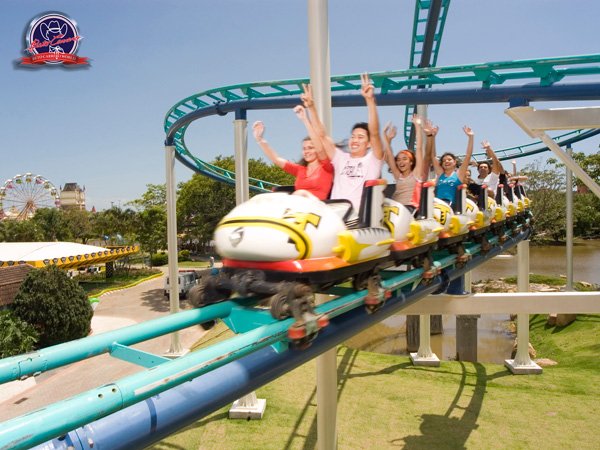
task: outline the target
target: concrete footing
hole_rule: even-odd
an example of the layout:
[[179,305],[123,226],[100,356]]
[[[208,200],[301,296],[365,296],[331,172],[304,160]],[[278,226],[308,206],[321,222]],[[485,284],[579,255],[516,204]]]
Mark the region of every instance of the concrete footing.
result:
[[509,359],[505,361],[505,366],[510,370],[512,374],[521,375],[541,374],[544,370],[539,365],[532,361],[531,361],[526,364],[521,364],[515,363],[515,359]]
[[253,392],[235,401],[229,411],[229,419],[238,419],[253,420],[262,419],[266,408],[266,399],[258,399],[255,393]]
[[189,349],[185,348],[178,352],[174,352],[171,350],[169,350],[163,353],[162,356],[169,359],[176,359],[180,357],[184,356],[190,352]]
[[460,315],[456,317],[456,359],[460,361],[477,362],[478,358],[477,348],[478,344],[478,320],[481,315]]
[[410,358],[414,366],[419,366],[440,367],[440,361],[436,354],[432,353],[430,356],[424,357],[420,356],[416,353],[410,353]]

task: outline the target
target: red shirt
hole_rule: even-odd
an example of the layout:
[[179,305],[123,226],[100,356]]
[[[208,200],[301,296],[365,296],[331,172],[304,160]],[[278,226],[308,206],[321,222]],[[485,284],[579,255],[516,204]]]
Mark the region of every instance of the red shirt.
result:
[[307,167],[302,165],[289,162],[289,161],[284,165],[283,170],[296,177],[295,186],[296,191],[302,189],[310,192],[321,200],[327,199],[333,182],[333,167],[328,159],[325,160],[319,160],[320,164],[314,172],[309,176],[307,176]]

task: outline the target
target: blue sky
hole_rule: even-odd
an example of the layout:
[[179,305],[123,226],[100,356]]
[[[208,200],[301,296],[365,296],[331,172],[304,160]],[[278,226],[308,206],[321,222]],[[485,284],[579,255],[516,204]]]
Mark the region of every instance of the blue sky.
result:
[[[102,209],[140,197],[148,183],[165,182],[163,119],[170,106],[193,93],[221,86],[249,82],[305,77],[309,75],[306,0],[119,0],[87,1],[1,0],[0,21],[3,37],[0,47],[0,120],[3,134],[0,181],[19,173],[31,172],[45,176],[58,186],[72,181],[86,186],[87,206]],[[437,66],[596,53],[600,49],[597,28],[600,4],[594,0],[452,0]],[[414,0],[329,0],[331,75],[404,69],[408,67],[414,8]],[[16,68],[14,62],[24,55],[24,33],[30,21],[46,11],[62,11],[77,22],[82,37],[77,55],[91,59],[91,66],[85,69],[45,68],[36,70]],[[467,123],[476,131],[476,143],[488,138],[497,149],[532,141],[504,114],[505,104],[487,105],[432,106],[428,114],[440,127],[438,150],[464,151],[465,140],[460,127]],[[187,139],[191,152],[210,162],[217,154],[233,154],[233,115],[199,120],[190,127]],[[281,155],[291,159],[298,158],[304,130],[290,110],[248,112],[248,121],[264,120],[268,139]],[[353,122],[367,119],[364,107],[333,111],[334,139],[346,138]],[[403,119],[403,107],[380,108],[382,123],[391,120],[400,126]],[[577,146],[575,150],[591,153],[599,150],[597,137]],[[178,181],[189,179],[193,173],[178,163],[176,169]],[[249,156],[261,157],[260,150],[249,134]],[[571,106],[561,103],[531,105],[538,108]]]

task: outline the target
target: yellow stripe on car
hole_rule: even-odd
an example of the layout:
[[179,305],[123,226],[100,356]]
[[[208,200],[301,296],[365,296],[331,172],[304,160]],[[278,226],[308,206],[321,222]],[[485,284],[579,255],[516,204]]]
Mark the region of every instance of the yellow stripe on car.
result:
[[260,227],[273,229],[287,234],[295,245],[298,251],[298,259],[305,259],[309,258],[312,252],[312,242],[309,236],[304,231],[301,224],[293,223],[282,219],[258,217],[235,217],[237,218],[225,219],[221,221],[218,227]]

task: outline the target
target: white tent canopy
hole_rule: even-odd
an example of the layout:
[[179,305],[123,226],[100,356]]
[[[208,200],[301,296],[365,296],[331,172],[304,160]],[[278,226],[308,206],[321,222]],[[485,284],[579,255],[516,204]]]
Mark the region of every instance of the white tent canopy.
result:
[[36,267],[42,267],[46,265],[53,264],[67,268],[68,267],[86,266],[92,264],[110,261],[135,253],[140,249],[136,246],[122,246],[115,248],[106,248],[69,242],[16,242],[6,243],[2,242],[0,246],[0,267],[26,263]]

